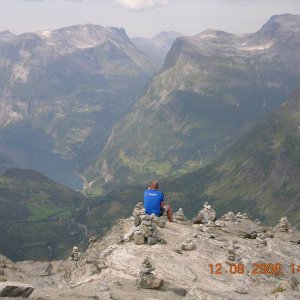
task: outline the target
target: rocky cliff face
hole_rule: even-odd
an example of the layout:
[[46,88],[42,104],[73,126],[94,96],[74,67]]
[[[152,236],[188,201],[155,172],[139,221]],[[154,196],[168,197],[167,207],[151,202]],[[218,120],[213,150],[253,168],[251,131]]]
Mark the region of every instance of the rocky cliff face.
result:
[[[68,27],[56,30],[22,34],[16,36],[2,31],[0,38],[0,151],[19,163],[20,167],[33,168],[37,165],[43,166],[38,170],[58,180],[58,174],[51,174],[54,163],[46,165],[47,159],[56,155],[56,160],[62,159],[74,162],[65,164],[64,169],[73,170],[84,161],[88,161],[100,151],[104,145],[114,124],[126,111],[143,89],[145,84],[155,71],[152,60],[134,46],[128,38],[124,29],[111,27],[109,28],[89,24]],[[34,159],[30,153],[42,151],[44,155],[36,155]],[[64,177],[70,177],[70,173]]]
[[153,80],[146,93],[120,123],[115,126],[105,147],[96,164],[87,168],[86,174],[91,178],[99,177],[99,181],[122,182],[127,183],[175,174],[180,174],[203,166],[215,158],[227,147],[231,144],[254,123],[278,107],[286,100],[289,93],[299,83],[299,31],[300,17],[292,15],[274,16],[261,30],[253,34],[237,35],[219,31],[209,30],[192,37],[178,37],[168,54],[163,69]]
[[[276,227],[268,228],[249,219],[246,214],[229,212],[217,220],[194,224],[188,220],[178,220],[174,223],[167,223],[164,228],[155,227],[163,242],[153,245],[146,244],[138,245],[131,238],[133,231],[137,230],[132,219],[120,220],[102,240],[91,239],[91,245],[77,261],[51,262],[51,269],[47,263],[33,262],[22,262],[3,269],[2,279],[18,281],[33,286],[35,290],[30,299],[39,299],[46,296],[52,299],[182,299],[190,300],[251,299],[269,300],[275,299],[299,299],[299,272],[298,268],[300,251],[299,245],[300,239],[299,232],[294,230],[286,219],[282,219]],[[51,271],[44,278],[46,268]],[[160,286],[153,286],[153,282],[160,282]],[[11,268],[19,270],[12,273]],[[208,204],[205,209],[212,209]],[[186,247],[187,243],[194,247]]]

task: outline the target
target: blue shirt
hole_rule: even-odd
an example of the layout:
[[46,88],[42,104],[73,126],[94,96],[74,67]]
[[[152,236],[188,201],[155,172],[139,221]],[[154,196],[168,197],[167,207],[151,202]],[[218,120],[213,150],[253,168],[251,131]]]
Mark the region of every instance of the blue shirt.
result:
[[145,190],[144,195],[144,206],[147,215],[151,215],[153,213],[157,216],[159,216],[161,213],[161,202],[164,201],[164,195],[161,191],[157,190]]

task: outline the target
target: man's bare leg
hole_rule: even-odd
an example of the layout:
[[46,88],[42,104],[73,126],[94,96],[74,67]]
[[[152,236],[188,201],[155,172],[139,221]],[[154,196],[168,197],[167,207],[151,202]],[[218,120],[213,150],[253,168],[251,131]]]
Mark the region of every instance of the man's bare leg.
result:
[[164,208],[167,213],[167,217],[169,222],[173,222],[173,216],[172,209],[170,205],[165,205]]

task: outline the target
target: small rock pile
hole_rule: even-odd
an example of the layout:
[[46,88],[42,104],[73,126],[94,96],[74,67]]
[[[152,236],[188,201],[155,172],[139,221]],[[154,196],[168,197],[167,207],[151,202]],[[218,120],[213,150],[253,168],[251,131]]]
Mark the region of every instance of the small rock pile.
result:
[[166,224],[166,218],[163,216],[159,217],[154,214],[146,215],[144,205],[140,202],[135,205],[132,215],[131,219],[134,221],[134,225],[125,236],[123,240],[128,241],[132,240],[138,245],[142,245],[145,243],[152,245],[156,244],[158,242],[163,243],[167,243],[164,239],[159,236],[157,229],[157,227],[164,228]]
[[98,241],[96,237],[94,236],[93,236],[89,238],[89,249],[91,247]]
[[134,217],[137,216],[141,217],[146,214],[145,209],[142,202],[138,202],[135,206],[132,214],[133,214]]
[[187,239],[186,242],[185,242],[181,244],[182,250],[187,251],[195,250],[196,249],[196,245],[194,241],[195,240],[189,239]]
[[243,220],[248,219],[248,217],[246,213],[243,213],[239,212],[236,214],[236,218],[238,219],[242,219]]
[[279,221],[279,222],[275,228],[278,232],[292,232],[292,227],[290,222],[288,221],[287,217],[282,217]]
[[236,261],[236,256],[235,252],[236,246],[236,240],[235,242],[234,240],[230,242],[228,249],[228,254],[226,262],[228,264],[234,264]]
[[76,246],[74,246],[70,257],[69,256],[69,260],[76,261],[78,261],[80,258],[82,254],[80,254],[82,253],[78,251],[78,247]]
[[152,259],[150,258],[146,258],[143,262],[139,272],[137,280],[137,284],[138,288],[149,289],[158,289],[163,286],[164,282],[163,279],[159,278],[154,274],[152,273],[155,269],[155,265]]
[[164,216],[159,217],[154,214],[151,214],[150,217],[152,221],[152,223],[153,223],[157,226],[161,228],[165,228],[167,220],[168,219]]
[[145,209],[142,202],[138,202],[135,206],[132,215],[133,216],[132,218],[136,227],[140,225],[142,219],[146,214]]
[[[133,220],[136,227],[138,227],[141,223],[143,219],[147,216],[146,213],[145,209],[142,202],[138,202],[135,206],[132,215],[132,220]],[[151,219],[154,224],[161,228],[164,228],[167,220],[165,216],[163,216],[159,217],[154,214],[151,214]]]
[[182,208],[181,208],[175,213],[174,213],[173,217],[173,221],[177,223],[184,223],[187,219]]
[[258,235],[257,233],[256,242],[258,248],[262,248],[266,246],[267,245],[266,236],[267,238],[266,234],[262,233],[259,233]]
[[194,240],[192,239],[187,239],[187,240],[176,247],[175,246],[174,251],[180,254],[184,253],[182,252],[185,251],[191,251],[196,249],[196,245]]
[[248,217],[246,213],[237,212],[239,213],[235,214],[234,212],[230,211],[228,213],[223,215],[220,220],[226,222],[227,222],[231,224],[238,224],[241,220],[245,220],[249,218]]
[[146,241],[149,245],[153,245],[156,244],[158,240],[156,237],[157,234],[156,229],[156,225],[152,223],[152,219],[148,216],[146,215],[141,222],[137,229],[134,233],[133,236],[134,242],[138,245],[144,244]]
[[214,209],[206,202],[205,203],[202,210],[199,211],[196,217],[194,217],[192,221],[193,221],[194,224],[202,224],[207,223],[210,221],[215,221],[216,219],[216,213]]

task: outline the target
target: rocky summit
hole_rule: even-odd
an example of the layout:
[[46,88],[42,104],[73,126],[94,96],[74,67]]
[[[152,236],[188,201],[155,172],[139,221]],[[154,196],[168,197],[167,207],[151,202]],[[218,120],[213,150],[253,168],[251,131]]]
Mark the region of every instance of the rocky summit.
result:
[[[167,222],[164,227],[155,226],[156,233],[166,242],[152,244],[135,242],[132,232],[137,231],[142,224],[137,224],[135,217],[139,216],[144,223],[151,223],[151,217],[144,214],[142,205],[138,204],[134,210],[134,216],[127,219],[121,219],[100,241],[95,237],[91,238],[87,251],[74,247],[72,254],[83,252],[74,259],[62,261],[42,262],[27,261],[14,263],[4,257],[0,257],[0,288],[12,286],[29,289],[32,293],[28,298],[37,300],[46,299],[149,299],[187,299],[191,300],[258,299],[266,300],[281,299],[300,299],[300,232],[294,229],[287,218],[283,217],[272,227],[263,226],[259,220],[252,220],[244,213],[229,212],[219,218],[203,222],[197,221],[195,225],[190,219],[174,223]],[[201,213],[214,210],[206,203]],[[183,208],[176,215],[182,216]],[[142,216],[137,213],[142,211]]]

